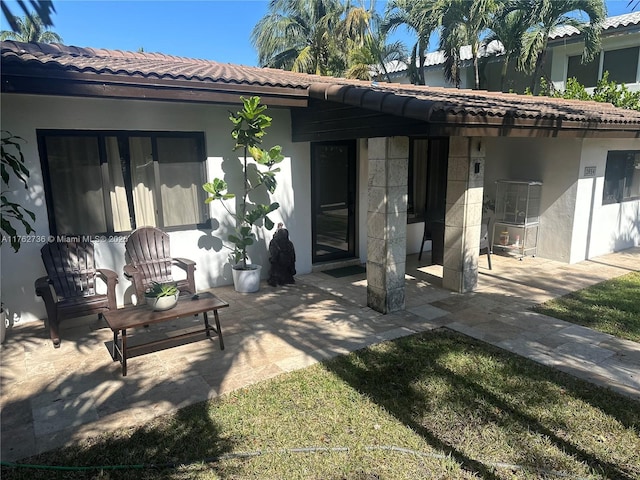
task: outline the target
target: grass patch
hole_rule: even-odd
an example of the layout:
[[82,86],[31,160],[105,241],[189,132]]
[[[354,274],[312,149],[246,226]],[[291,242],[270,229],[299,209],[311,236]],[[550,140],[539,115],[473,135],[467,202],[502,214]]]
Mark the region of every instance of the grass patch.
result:
[[534,311],[550,316],[581,325],[625,339],[640,342],[640,272],[634,272],[575,292],[554,300],[549,301],[534,307]]
[[67,466],[145,464],[145,468],[116,470],[108,469],[79,472],[2,467],[2,479],[240,479],[344,479],[357,480],[435,478],[533,479],[554,477],[554,472],[573,477],[632,479],[640,477],[640,403],[459,334],[444,329],[387,342],[196,405],[157,419],[142,427],[123,430],[28,459],[24,463]]

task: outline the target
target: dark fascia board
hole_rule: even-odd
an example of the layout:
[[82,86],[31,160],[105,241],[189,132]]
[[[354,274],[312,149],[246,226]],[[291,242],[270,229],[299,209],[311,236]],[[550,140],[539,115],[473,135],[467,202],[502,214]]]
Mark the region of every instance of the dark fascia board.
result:
[[299,107],[307,105],[308,98],[307,89],[281,87],[255,84],[191,81],[186,80],[136,77],[128,77],[119,75],[61,71],[53,73],[49,70],[3,64],[1,83],[2,93],[16,93],[129,99],[138,99],[203,103],[238,103],[240,96],[259,95],[265,104],[282,107]]
[[[428,136],[456,135],[465,136],[515,136],[524,137],[623,138],[640,138],[640,133],[636,124],[628,124],[568,120],[558,116],[520,117],[513,115],[476,115],[445,108],[441,102],[407,96],[395,95],[389,91],[374,90],[345,85],[312,84],[310,88],[311,106],[314,100],[340,103],[369,111],[374,110],[392,117],[409,118],[416,120],[419,125],[410,126],[409,130],[422,130]],[[311,130],[299,124],[294,130],[294,141],[310,140],[312,135]],[[346,132],[324,132],[325,140],[331,140],[330,135],[346,135]],[[389,134],[401,134],[394,131]],[[417,133],[413,131],[408,134]]]

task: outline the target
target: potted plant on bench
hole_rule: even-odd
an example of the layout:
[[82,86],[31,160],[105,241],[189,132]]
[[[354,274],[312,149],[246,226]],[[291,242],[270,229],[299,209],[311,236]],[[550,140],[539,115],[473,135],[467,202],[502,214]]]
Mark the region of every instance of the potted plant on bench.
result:
[[[276,201],[269,204],[248,203],[249,194],[259,188],[265,188],[269,194],[273,194],[277,185],[275,174],[281,170],[273,167],[284,159],[280,146],[275,146],[268,150],[263,150],[258,146],[271,123],[271,118],[263,113],[267,107],[261,104],[259,97],[254,96],[248,99],[241,97],[243,108],[235,114],[231,112],[230,119],[234,126],[232,136],[236,142],[233,150],[243,149],[243,187],[240,201],[234,213],[229,209],[225,201],[236,197],[236,195],[227,191],[228,185],[224,180],[217,178],[203,185],[204,190],[210,194],[205,201],[209,203],[215,200],[220,200],[226,210],[235,221],[236,227],[233,233],[228,235],[228,241],[233,244],[231,258],[235,264],[232,267],[235,290],[244,293],[259,291],[261,266],[248,262],[247,247],[254,244],[257,239],[253,229],[261,224],[270,231],[274,226],[274,222],[267,215],[280,207]],[[249,156],[255,161],[256,168],[250,177],[247,168]]]
[[179,291],[175,284],[163,284],[153,281],[151,286],[145,293],[146,301],[155,311],[161,311],[170,309],[176,306],[179,295]]

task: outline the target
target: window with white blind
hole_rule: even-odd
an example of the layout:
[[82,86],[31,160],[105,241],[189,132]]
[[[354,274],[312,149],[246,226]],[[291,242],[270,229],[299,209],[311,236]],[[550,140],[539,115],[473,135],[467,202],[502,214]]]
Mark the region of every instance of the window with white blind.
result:
[[205,167],[204,138],[203,133],[49,131],[39,130],[38,135],[39,148],[45,181],[45,191],[48,207],[51,234],[87,235],[126,232],[141,226],[154,226],[167,229],[207,224],[209,212],[204,203],[205,193],[201,186],[206,182]]

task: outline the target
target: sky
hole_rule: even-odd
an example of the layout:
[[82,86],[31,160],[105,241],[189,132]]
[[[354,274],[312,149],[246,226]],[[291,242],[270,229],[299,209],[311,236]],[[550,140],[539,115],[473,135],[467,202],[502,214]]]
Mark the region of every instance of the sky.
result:
[[[267,13],[269,0],[54,0],[53,30],[60,35],[66,45],[133,51],[143,48],[147,52],[158,52],[171,55],[212,60],[220,62],[257,66],[257,55],[250,41],[250,33],[257,22]],[[631,12],[627,0],[607,0],[608,17]],[[402,29],[391,39],[403,41],[409,49],[414,40]],[[2,0],[17,14],[21,12],[15,2]],[[9,29],[3,15],[0,19],[2,30]],[[377,0],[376,7],[383,11],[386,2]],[[432,44],[430,50],[434,50],[438,47]]]

